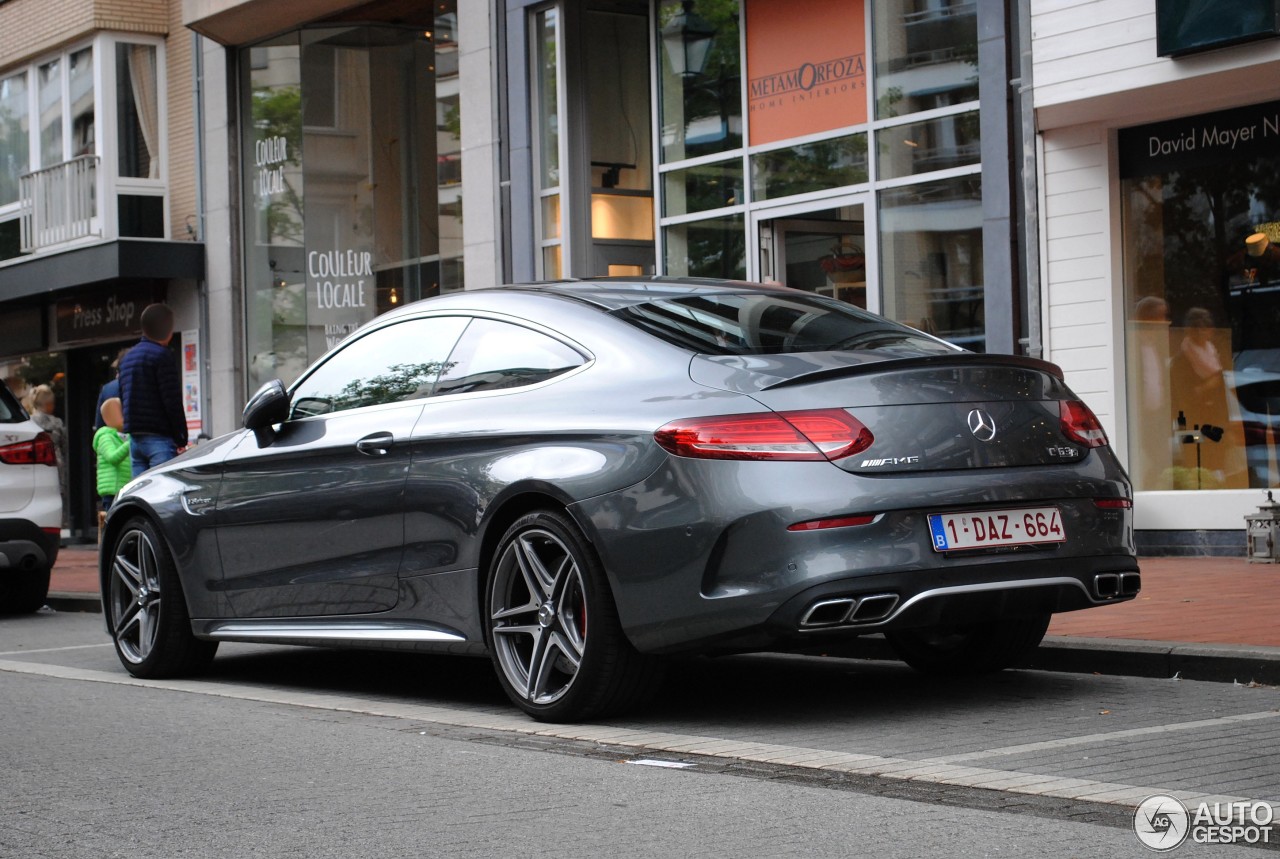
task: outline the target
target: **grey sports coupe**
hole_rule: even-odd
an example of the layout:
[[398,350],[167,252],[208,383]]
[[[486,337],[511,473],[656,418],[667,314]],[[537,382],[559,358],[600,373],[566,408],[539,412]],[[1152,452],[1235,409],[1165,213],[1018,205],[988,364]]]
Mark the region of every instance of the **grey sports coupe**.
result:
[[105,526],[100,574],[108,629],[127,671],[144,678],[193,673],[208,665],[220,641],[401,648],[489,656],[511,700],[537,720],[580,720],[620,711],[654,692],[665,654],[810,649],[881,631],[903,660],[924,671],[986,672],[1015,665],[1040,644],[1051,614],[1132,600],[1141,586],[1132,535],[1131,486],[1095,416],[1067,387],[1057,366],[1031,358],[973,353],[838,301],[788,288],[724,281],[634,279],[540,284],[470,291],[424,300],[380,316],[341,343],[290,386],[268,383],[246,405],[243,430],[210,441],[135,480],[121,492]]

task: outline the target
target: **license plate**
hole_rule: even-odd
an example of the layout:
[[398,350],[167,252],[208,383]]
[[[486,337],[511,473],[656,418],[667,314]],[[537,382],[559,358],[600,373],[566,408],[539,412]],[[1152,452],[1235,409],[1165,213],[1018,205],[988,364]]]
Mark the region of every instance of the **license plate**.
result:
[[1064,542],[1066,538],[1059,509],[1053,506],[958,513],[930,514],[928,518],[934,550],[940,552],[982,548]]

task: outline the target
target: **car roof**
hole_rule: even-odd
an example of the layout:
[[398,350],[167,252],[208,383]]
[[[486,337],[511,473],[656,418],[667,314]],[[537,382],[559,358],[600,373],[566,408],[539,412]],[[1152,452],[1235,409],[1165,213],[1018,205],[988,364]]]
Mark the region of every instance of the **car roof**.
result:
[[610,310],[663,299],[676,299],[700,295],[759,293],[765,294],[788,293],[806,293],[777,284],[767,284],[744,281],[706,278],[655,277],[613,277],[520,284],[496,287],[496,291],[515,291],[544,293],[578,300]]
[[[663,299],[670,300],[700,295],[731,294],[782,294],[809,296],[813,294],[779,285],[722,279],[655,277],[604,277],[587,280],[569,280],[523,283],[453,291],[405,304],[378,317],[375,321],[381,325],[426,312],[440,311],[533,312],[538,303],[548,300],[569,301],[580,306],[606,312]],[[520,297],[536,303],[532,306]]]

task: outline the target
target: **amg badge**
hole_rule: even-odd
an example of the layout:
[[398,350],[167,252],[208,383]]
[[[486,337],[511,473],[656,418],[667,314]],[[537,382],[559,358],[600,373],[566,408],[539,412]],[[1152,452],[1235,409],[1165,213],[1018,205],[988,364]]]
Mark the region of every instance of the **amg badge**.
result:
[[874,459],[867,459],[862,461],[859,467],[864,468],[868,468],[881,467],[889,465],[918,464],[921,460],[921,456],[916,455],[912,456]]

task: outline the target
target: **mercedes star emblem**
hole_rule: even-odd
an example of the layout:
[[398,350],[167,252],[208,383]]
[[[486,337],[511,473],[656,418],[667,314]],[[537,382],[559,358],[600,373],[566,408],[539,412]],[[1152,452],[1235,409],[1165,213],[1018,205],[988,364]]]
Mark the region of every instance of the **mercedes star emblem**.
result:
[[996,428],[994,420],[990,414],[981,409],[973,409],[968,413],[967,420],[968,427],[974,437],[981,441],[987,442],[992,440],[996,434]]

